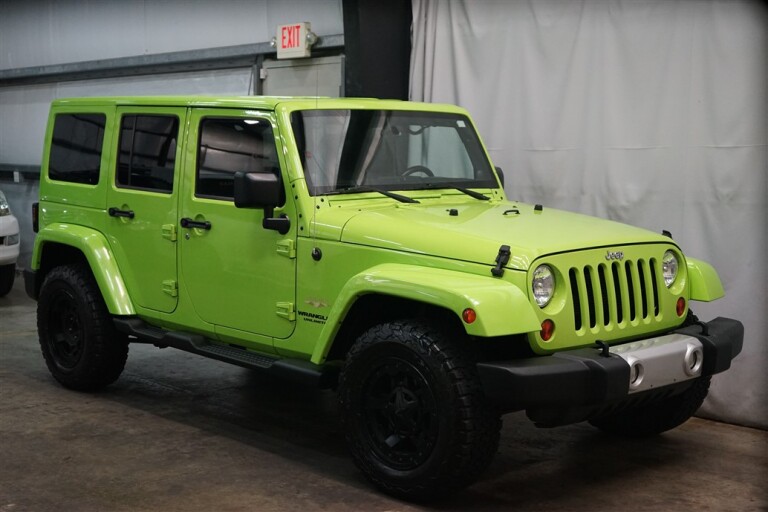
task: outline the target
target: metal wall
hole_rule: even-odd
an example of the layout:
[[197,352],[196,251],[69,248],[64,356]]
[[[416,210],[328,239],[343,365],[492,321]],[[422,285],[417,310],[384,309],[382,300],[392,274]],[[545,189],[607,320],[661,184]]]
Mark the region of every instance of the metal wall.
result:
[[133,1],[109,0],[0,0],[0,69],[20,68],[187,50],[212,48],[268,41],[274,34],[277,25],[299,21],[310,21],[314,32],[320,35],[343,33],[341,0],[219,0],[215,2],[196,0],[155,0]]

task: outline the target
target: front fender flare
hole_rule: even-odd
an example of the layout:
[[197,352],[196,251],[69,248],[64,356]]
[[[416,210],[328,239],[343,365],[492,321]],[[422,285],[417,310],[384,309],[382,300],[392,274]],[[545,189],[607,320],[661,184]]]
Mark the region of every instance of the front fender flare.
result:
[[460,318],[465,308],[473,308],[477,314],[477,320],[471,324],[463,323],[467,333],[474,336],[489,337],[509,335],[539,331],[540,324],[526,295],[514,284],[494,278],[441,269],[399,264],[383,264],[371,268],[352,277],[345,285],[335,301],[312,356],[312,362],[317,363],[324,361],[344,318],[358,297],[371,293],[394,296],[449,309]]
[[706,302],[713,301],[722,297],[725,295],[722,283],[716,270],[709,264],[703,261],[688,257],[686,259],[687,272],[690,282],[690,300],[694,300]]
[[95,278],[109,312],[116,315],[134,315],[135,311],[117,264],[106,239],[100,232],[83,226],[61,223],[56,223],[48,225],[39,232],[36,238],[32,256],[32,269],[39,269],[44,248],[46,243],[57,243],[78,249],[85,257]]

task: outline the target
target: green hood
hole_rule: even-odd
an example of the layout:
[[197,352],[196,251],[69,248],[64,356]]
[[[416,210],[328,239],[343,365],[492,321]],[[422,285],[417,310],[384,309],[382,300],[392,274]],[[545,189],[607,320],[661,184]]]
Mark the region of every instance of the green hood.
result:
[[[389,208],[359,211],[350,211],[340,234],[342,242],[493,265],[501,245],[508,245],[512,249],[508,268],[527,270],[535,259],[547,254],[601,247],[611,247],[636,243],[669,242],[668,238],[642,229],[615,222],[549,208],[537,211],[529,204],[505,202],[466,203],[431,205],[395,205]],[[335,216],[337,220],[347,215]]]

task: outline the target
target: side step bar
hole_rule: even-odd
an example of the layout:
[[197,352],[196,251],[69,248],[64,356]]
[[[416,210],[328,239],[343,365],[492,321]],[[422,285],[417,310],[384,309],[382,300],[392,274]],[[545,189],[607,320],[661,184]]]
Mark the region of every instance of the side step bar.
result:
[[338,368],[330,365],[316,365],[308,361],[275,357],[256,353],[240,347],[216,343],[200,335],[186,332],[165,330],[150,325],[137,317],[115,317],[113,321],[117,330],[137,338],[136,342],[153,344],[161,348],[171,347],[250,369],[264,371],[275,377],[323,389],[335,387],[338,376]]

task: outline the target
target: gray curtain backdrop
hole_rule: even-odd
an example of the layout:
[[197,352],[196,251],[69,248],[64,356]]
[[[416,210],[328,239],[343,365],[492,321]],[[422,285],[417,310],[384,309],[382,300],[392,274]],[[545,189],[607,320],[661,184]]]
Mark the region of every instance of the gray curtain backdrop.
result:
[[413,0],[413,42],[410,97],[414,100],[455,103],[470,109],[493,159],[505,171],[507,195],[513,199],[610,218],[656,231],[668,229],[687,254],[714,264],[726,288],[726,298],[708,304],[692,303],[693,311],[705,319],[726,315],[745,322],[745,349],[730,371],[715,378],[701,415],[739,424],[768,428],[768,340],[768,278],[768,199],[768,3],[755,1],[571,1]]

